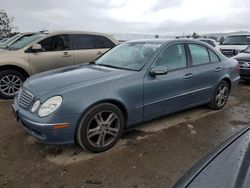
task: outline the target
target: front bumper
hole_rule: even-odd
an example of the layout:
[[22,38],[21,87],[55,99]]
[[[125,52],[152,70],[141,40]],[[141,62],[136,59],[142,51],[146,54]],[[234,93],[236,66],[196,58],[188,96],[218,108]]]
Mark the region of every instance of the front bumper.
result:
[[[22,126],[24,130],[41,141],[50,144],[67,144],[74,143],[75,139],[75,133],[80,115],[81,114],[59,114],[61,115],[51,114],[50,116],[43,118],[39,118],[37,115],[30,112],[26,109],[24,109],[18,105],[17,98],[14,99],[14,104],[12,105],[13,111],[13,112],[17,120]],[[67,128],[55,129],[56,124],[57,125],[61,125],[64,124],[68,124]]]

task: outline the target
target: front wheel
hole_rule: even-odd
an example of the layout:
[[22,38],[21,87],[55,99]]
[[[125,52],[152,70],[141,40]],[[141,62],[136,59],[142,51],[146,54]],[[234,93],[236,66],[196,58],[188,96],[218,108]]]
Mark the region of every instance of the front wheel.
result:
[[211,104],[210,102],[210,107],[215,110],[218,110],[223,108],[227,102],[230,92],[229,84],[226,81],[222,80],[218,85],[216,88],[215,92],[212,97]]
[[112,104],[108,103],[103,103],[96,106],[92,108],[84,115],[79,124],[77,131],[77,141],[80,146],[85,149],[91,152],[96,153],[105,151],[109,149],[115,145],[119,139],[123,131],[124,127],[124,117],[120,109],[116,106]]
[[1,71],[0,72],[0,97],[5,98],[3,99],[8,99],[13,98],[18,91],[19,89],[22,85],[26,78],[23,74],[15,70],[3,70]]

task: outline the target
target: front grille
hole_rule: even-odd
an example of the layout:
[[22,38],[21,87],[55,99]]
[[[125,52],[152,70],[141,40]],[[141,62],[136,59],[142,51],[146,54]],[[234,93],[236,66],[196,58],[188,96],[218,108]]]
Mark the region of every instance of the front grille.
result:
[[250,68],[250,62],[240,61],[238,61],[240,67],[243,68]]
[[28,108],[32,102],[33,100],[33,94],[27,90],[23,88],[21,89],[20,90],[18,96],[18,101],[21,107],[22,106],[24,108]]
[[232,56],[237,55],[237,50],[235,49],[221,49],[221,52],[226,56]]

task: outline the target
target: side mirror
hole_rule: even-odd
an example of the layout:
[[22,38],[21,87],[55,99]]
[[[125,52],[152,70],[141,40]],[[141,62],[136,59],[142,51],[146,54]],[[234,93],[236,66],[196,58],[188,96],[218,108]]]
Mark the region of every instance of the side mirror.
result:
[[168,69],[166,67],[162,66],[159,66],[151,68],[151,70],[149,72],[151,76],[162,75],[166,75],[168,73]]
[[33,52],[37,52],[42,51],[42,46],[39,44],[36,44],[32,45],[31,49]]

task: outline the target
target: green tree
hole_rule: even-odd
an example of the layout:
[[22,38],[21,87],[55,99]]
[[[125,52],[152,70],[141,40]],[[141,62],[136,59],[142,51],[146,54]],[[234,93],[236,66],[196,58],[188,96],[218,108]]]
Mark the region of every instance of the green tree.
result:
[[15,28],[12,24],[14,20],[14,17],[9,17],[5,11],[4,10],[0,10],[0,36],[9,36],[14,28]]

